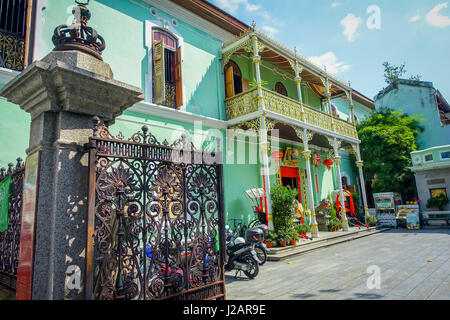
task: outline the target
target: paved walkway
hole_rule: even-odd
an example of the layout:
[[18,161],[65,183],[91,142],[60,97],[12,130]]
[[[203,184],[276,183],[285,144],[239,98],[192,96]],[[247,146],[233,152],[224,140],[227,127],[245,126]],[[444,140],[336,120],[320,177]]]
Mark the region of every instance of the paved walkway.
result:
[[[423,300],[427,299],[450,300],[450,229],[425,229],[416,231],[404,230],[394,230],[382,233],[311,252],[288,260],[267,263],[261,268],[258,276],[253,280],[246,279],[244,275],[235,280],[233,271],[226,274],[227,299],[300,300],[308,299],[339,300],[361,299],[368,300],[388,299],[393,300]],[[366,282],[374,274],[368,273],[369,266],[377,266],[380,271],[380,289],[369,289]]]

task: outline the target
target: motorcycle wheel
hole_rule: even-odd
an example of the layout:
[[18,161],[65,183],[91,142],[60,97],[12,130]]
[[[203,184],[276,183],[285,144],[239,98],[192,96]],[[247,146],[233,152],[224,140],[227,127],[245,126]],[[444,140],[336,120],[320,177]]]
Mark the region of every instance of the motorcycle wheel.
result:
[[256,260],[251,256],[246,256],[244,259],[244,263],[248,264],[249,269],[246,271],[244,271],[244,273],[249,279],[253,279],[258,275],[259,271],[259,266]]
[[264,265],[267,260],[267,253],[265,249],[260,246],[255,246],[255,248],[254,250],[256,251],[259,261],[260,261],[259,265]]

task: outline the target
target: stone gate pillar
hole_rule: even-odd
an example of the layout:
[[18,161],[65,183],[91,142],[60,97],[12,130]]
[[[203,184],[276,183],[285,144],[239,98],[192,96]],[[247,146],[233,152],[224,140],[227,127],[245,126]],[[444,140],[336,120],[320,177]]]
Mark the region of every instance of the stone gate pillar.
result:
[[0,90],[0,95],[19,106],[31,115],[31,131],[27,154],[29,159],[34,159],[37,171],[33,173],[31,169],[27,168],[31,183],[34,175],[35,186],[25,184],[25,190],[36,190],[36,199],[26,199],[31,193],[24,192],[24,205],[17,285],[17,299],[84,299],[84,290],[88,180],[88,154],[84,147],[92,133],[92,117],[97,116],[111,125],[117,116],[121,115],[124,110],[143,99],[141,89],[115,80],[108,64],[102,61],[101,57],[83,48],[78,49],[76,45],[68,46],[66,41],[64,46],[59,43],[55,50],[40,61],[36,61]]

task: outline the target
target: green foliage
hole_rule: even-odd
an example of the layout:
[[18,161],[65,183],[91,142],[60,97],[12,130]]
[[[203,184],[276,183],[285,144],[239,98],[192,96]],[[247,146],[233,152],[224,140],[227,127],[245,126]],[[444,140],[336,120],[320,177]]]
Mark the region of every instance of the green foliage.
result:
[[384,108],[375,113],[368,118],[357,125],[358,135],[361,141],[361,156],[365,163],[364,172],[366,179],[371,182],[372,186],[373,192],[400,192],[405,200],[416,196],[415,178],[410,168],[412,164],[410,153],[419,150],[416,141],[418,134],[424,130],[421,124],[422,120],[419,115],[411,116],[400,111],[395,111],[388,108]]
[[292,189],[290,186],[284,187],[280,185],[282,184],[278,184],[271,189],[272,208],[274,228],[277,233],[281,231],[286,231],[289,227],[291,222],[294,217],[294,200],[297,198],[298,192],[296,189]]
[[445,210],[446,205],[449,203],[449,200],[446,195],[442,194],[441,195],[429,199],[427,203],[427,208],[437,208],[441,211]]
[[[384,78],[386,83],[390,85],[391,84],[396,85],[399,78],[401,78],[404,74],[408,73],[407,72],[405,68],[405,63],[404,63],[399,66],[392,65],[388,62],[384,62],[383,64],[384,70]],[[409,80],[416,81],[420,81],[422,76],[418,74],[416,75],[411,75],[409,79]]]
[[366,219],[366,224],[370,226],[371,227],[376,226],[377,221],[376,217],[368,215],[364,218]]
[[342,222],[336,217],[332,218],[330,218],[328,228],[330,229],[328,230],[332,230],[336,228],[337,228],[341,229],[342,227]]
[[328,199],[330,202],[330,211],[331,209],[330,213],[331,219],[336,218],[337,216],[336,208],[335,208],[333,200],[331,196],[331,195],[330,193]]
[[285,241],[287,242],[291,240],[292,239],[291,237],[290,230],[286,229],[285,230],[281,230],[277,231],[277,240],[280,241]]
[[388,84],[395,84],[400,77],[404,74],[406,73],[405,67],[405,63],[399,66],[392,65],[388,62],[384,62],[383,64],[384,70],[384,74],[385,82]]
[[290,236],[290,239],[296,240],[299,239],[299,234],[296,228],[295,227],[291,227],[288,231]]
[[268,233],[268,234],[265,239],[265,241],[270,242],[276,242],[278,238],[278,236],[275,230],[270,230]]
[[305,233],[310,232],[310,226],[306,224],[299,224],[295,227],[298,234],[307,234]]

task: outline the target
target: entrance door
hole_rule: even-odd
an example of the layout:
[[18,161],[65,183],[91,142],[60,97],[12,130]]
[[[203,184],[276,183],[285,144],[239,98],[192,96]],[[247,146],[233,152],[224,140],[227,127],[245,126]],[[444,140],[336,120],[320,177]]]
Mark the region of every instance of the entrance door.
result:
[[282,186],[289,186],[293,189],[296,189],[298,192],[298,196],[300,203],[302,202],[301,195],[300,181],[299,168],[291,167],[280,167],[280,171],[281,179]]

